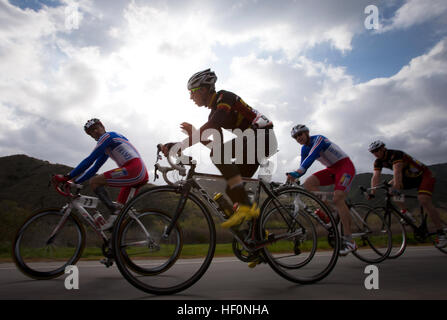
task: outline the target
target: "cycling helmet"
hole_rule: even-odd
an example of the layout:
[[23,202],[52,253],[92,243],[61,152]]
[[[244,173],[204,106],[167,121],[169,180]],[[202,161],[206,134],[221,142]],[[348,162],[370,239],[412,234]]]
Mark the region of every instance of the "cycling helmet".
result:
[[296,135],[301,132],[309,132],[309,130],[305,125],[299,124],[292,128],[291,133],[291,137],[294,138],[295,138]]
[[189,90],[200,87],[205,85],[213,87],[217,80],[217,77],[214,72],[209,69],[207,69],[196,73],[188,80],[187,89]]
[[102,126],[103,126],[100,120],[96,118],[94,118],[89,120],[88,120],[84,126],[84,130],[87,132],[89,128],[90,128],[94,125],[99,124]]
[[379,140],[377,140],[373,142],[369,145],[368,151],[371,152],[380,148],[380,147],[384,147],[385,145],[385,143]]

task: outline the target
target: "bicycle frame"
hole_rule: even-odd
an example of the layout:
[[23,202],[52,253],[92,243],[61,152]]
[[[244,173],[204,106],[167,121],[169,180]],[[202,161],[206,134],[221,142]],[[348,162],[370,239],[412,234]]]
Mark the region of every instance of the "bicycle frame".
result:
[[[422,206],[420,207],[421,211],[420,214],[421,218],[421,222],[419,226],[418,226],[409,218],[404,214],[402,214],[400,210],[397,209],[395,204],[392,201],[392,196],[387,192],[386,197],[385,214],[385,218],[391,215],[391,211],[394,211],[401,219],[405,221],[406,224],[410,226],[417,237],[420,237],[420,242],[423,242],[427,238],[431,236],[436,235],[436,232],[428,232],[427,221],[428,215],[424,211]],[[417,199],[417,196],[407,195],[403,195],[407,198],[413,199]]]
[[[368,230],[370,229],[367,224],[358,212],[354,208],[347,199],[345,202],[349,210],[353,222],[360,228],[360,224]],[[329,205],[327,206],[333,210],[333,211],[338,213],[334,205],[332,200],[333,192],[315,191],[311,193],[313,193],[323,201]],[[321,225],[327,229],[329,229],[321,218],[314,213],[312,215]],[[367,233],[352,233],[352,237],[357,238],[355,237],[360,237]]]
[[93,218],[90,214],[85,208],[96,208],[98,204],[98,198],[80,195],[79,195],[61,208],[62,217],[55,229],[50,236],[48,243],[55,237],[57,233],[64,224],[74,209],[78,212],[83,219],[82,220],[87,222],[92,228],[99,237],[103,239],[104,242],[108,241],[109,239],[105,233],[101,229],[97,227],[95,222]]
[[[196,173],[195,170],[196,164],[190,164],[191,167],[187,175],[186,180],[178,184],[181,191],[181,197],[177,206],[171,222],[166,229],[163,237],[168,238],[178,219],[183,211],[186,201],[191,190],[195,190],[203,201],[208,204],[213,214],[219,218],[222,222],[226,220],[226,215],[219,206],[200,185],[196,180],[201,177],[222,179],[222,176],[210,174]],[[253,182],[258,183],[255,195],[255,201],[258,202],[260,197],[261,191],[264,190],[269,197],[272,197],[274,205],[278,208],[286,210],[277,199],[273,192],[270,191],[266,183],[261,179],[242,178],[244,182]],[[258,250],[263,247],[280,239],[266,240],[257,242],[254,248],[249,247],[245,241],[239,237],[239,234],[230,228],[230,231],[235,239],[239,242],[246,251],[251,252]],[[253,235],[256,224],[253,222],[250,234]],[[288,237],[293,237],[299,235],[295,232],[294,234],[288,235]],[[292,221],[299,223],[293,216]],[[290,228],[289,220],[284,219],[288,224]],[[284,217],[283,213],[279,210],[280,214]]]

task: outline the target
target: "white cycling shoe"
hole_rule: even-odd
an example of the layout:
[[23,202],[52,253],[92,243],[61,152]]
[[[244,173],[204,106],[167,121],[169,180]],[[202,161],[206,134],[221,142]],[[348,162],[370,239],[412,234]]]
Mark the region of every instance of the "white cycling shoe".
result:
[[115,222],[118,216],[118,214],[112,214],[108,217],[107,221],[101,228],[102,231],[107,231],[113,228]]
[[355,242],[356,241],[349,242],[351,241],[343,240],[342,247],[343,248],[339,251],[339,255],[341,256],[345,256],[349,254],[349,253],[354,251],[357,250],[357,246]]

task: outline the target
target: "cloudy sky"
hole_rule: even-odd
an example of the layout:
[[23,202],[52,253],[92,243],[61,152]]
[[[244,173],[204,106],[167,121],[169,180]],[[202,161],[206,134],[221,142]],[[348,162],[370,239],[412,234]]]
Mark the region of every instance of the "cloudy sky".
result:
[[[381,139],[390,147],[403,150],[426,164],[446,163],[447,152],[447,1],[443,0],[349,0],[285,1],[239,0],[235,1],[105,0],[33,0],[0,0],[0,156],[23,154],[52,162],[75,166],[94,149],[95,142],[82,131],[85,121],[93,117],[101,118],[107,130],[121,132],[138,148],[151,172],[155,161],[156,143],[182,140],[185,136],[178,127],[184,120],[198,127],[207,120],[209,111],[197,107],[189,98],[185,83],[193,73],[211,67],[218,75],[217,88],[235,92],[249,104],[273,120],[279,143],[275,180],[283,180],[284,173],[299,167],[299,145],[289,136],[291,127],[300,122],[311,127],[311,134],[323,134],[341,147],[352,158],[358,172],[372,172],[373,157],[366,150],[372,140]],[[200,172],[217,172],[207,159],[205,147],[195,146],[195,153],[200,155]],[[370,4],[378,8],[378,29],[367,29],[364,22],[371,22],[371,11],[364,11]],[[115,167],[111,160],[102,170]],[[315,164],[310,172],[321,169],[321,165]]]

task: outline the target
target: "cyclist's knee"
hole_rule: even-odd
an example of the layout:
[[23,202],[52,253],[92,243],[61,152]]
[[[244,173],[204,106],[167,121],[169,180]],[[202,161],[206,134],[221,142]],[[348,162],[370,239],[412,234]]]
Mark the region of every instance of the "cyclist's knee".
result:
[[340,190],[335,190],[334,192],[334,196],[333,200],[335,204],[344,204],[346,196],[345,192]]
[[312,175],[306,179],[303,185],[303,187],[307,190],[313,191],[317,191],[320,185],[320,183],[317,177],[313,175]]
[[418,197],[418,199],[421,205],[425,207],[426,206],[431,206],[432,204],[432,200],[431,196],[424,194],[419,194]]
[[102,175],[98,175],[93,177],[89,180],[90,187],[91,185],[92,190],[94,190],[100,186],[105,185],[107,184],[105,178],[103,174],[100,174]]

